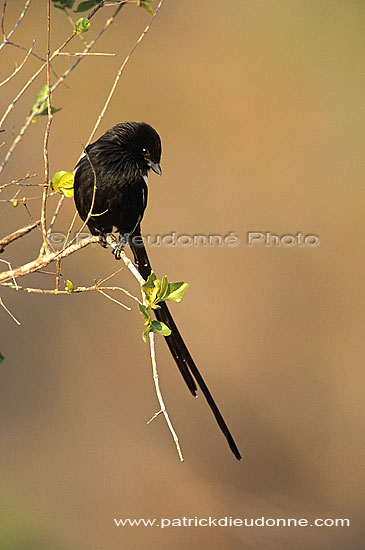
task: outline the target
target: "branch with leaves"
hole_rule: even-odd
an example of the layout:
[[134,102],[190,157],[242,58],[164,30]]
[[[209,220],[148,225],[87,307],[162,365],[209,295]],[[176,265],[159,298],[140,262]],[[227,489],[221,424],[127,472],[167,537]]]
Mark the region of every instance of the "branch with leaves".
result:
[[[152,311],[160,307],[159,303],[166,300],[180,302],[188,285],[182,282],[168,283],[166,276],[159,280],[153,272],[145,282],[129,258],[122,252],[121,256],[126,266],[141,285],[142,301],[120,286],[105,285],[106,281],[118,274],[120,269],[89,286],[75,286],[69,279],[65,279],[64,289],[60,288],[61,272],[61,261],[86,247],[99,241],[99,237],[80,238],[85,222],[74,238],[70,239],[76,216],[76,212],[68,228],[66,240],[60,250],[55,250],[50,239],[51,233],[65,199],[73,196],[74,173],[59,169],[49,182],[49,159],[48,155],[49,139],[53,117],[62,107],[52,105],[54,92],[85,57],[93,55],[114,56],[115,53],[94,53],[90,51],[102,34],[108,30],[124,5],[133,4],[145,9],[152,17],[125,59],[122,60],[107,98],[97,118],[86,145],[90,143],[109,105],[125,67],[133,54],[149,30],[163,2],[160,0],[155,10],[151,6],[152,0],[132,0],[118,1],[92,0],[77,2],[73,0],[47,0],[47,34],[46,55],[42,57],[34,52],[35,39],[29,49],[10,40],[26,16],[31,4],[31,0],[26,0],[23,10],[11,31],[5,33],[7,0],[3,0],[1,23],[3,40],[0,46],[0,51],[6,46],[12,45],[27,52],[21,64],[0,85],[5,86],[16,74],[20,73],[30,55],[34,56],[41,62],[40,66],[22,87],[5,111],[0,121],[2,130],[6,120],[41,73],[46,69],[46,83],[37,91],[32,108],[3,158],[0,167],[0,174],[4,169],[18,145],[23,139],[31,123],[36,123],[43,118],[47,119],[43,142],[44,170],[44,182],[28,183],[29,178],[37,177],[37,174],[25,176],[0,185],[0,193],[16,187],[17,191],[11,198],[1,199],[0,203],[11,203],[14,207],[18,206],[18,196],[21,189],[39,187],[43,189],[40,205],[40,215],[38,220],[31,219],[31,223],[22,226],[0,239],[0,253],[14,242],[27,237],[30,233],[38,230],[42,241],[38,255],[35,259],[14,268],[7,259],[0,259],[1,262],[7,265],[7,269],[0,272],[0,284],[5,288],[28,293],[62,295],[74,296],[84,292],[96,292],[116,304],[128,310],[132,309],[109,294],[120,291],[137,302],[145,323],[143,338],[145,342],[149,338],[153,377],[156,393],[160,408],[147,423],[162,414],[165,419],[174,440],[180,459],[183,460],[179,441],[166,409],[160,388],[156,359],[154,333],[168,335],[171,331],[166,325],[151,318]],[[73,26],[73,32],[52,53],[50,49],[51,35],[52,7],[62,10]],[[18,285],[19,277],[35,273],[44,273],[55,277],[55,287],[47,289],[36,287]],[[85,41],[83,35],[91,30],[91,20],[96,13],[112,6],[116,7],[115,11],[107,20],[90,42]],[[77,56],[76,60],[52,85],[51,74],[56,74],[54,64],[61,55]],[[53,212],[49,226],[47,222],[47,197],[58,192],[61,196]],[[74,37],[78,36],[85,47],[82,52],[65,52],[64,50]],[[68,10],[79,13],[91,10],[86,17],[81,17],[74,22]],[[16,323],[20,324],[3,301],[0,296],[0,306]],[[21,202],[30,216],[27,204],[27,200],[39,200],[39,198],[23,196]],[[46,271],[52,263],[56,265],[56,271]],[[5,358],[0,352],[0,363]]]

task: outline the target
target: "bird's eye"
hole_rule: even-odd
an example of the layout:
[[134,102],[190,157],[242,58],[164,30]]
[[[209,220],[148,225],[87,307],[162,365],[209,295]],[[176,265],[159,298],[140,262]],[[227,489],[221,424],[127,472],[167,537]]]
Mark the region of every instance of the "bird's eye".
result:
[[142,152],[145,157],[149,157],[150,155],[150,153],[148,149],[143,148],[142,151]]

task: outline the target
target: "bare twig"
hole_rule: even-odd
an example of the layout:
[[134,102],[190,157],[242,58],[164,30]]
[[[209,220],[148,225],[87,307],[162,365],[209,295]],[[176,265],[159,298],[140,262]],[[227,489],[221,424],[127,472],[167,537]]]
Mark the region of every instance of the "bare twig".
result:
[[[14,203],[14,199],[19,196],[20,190],[19,188],[11,199],[2,199],[1,198],[0,203]],[[42,195],[38,195],[40,196],[32,197],[25,197],[25,195],[22,199],[22,203],[25,204],[30,201],[38,200],[42,198]],[[54,195],[57,192],[53,191],[49,194],[49,197]],[[41,186],[43,187],[43,183]]]
[[99,237],[93,236],[87,238],[67,247],[66,249],[59,252],[53,252],[40,256],[36,259],[28,263],[11,270],[0,273],[0,284],[7,282],[12,279],[22,276],[27,275],[45,267],[55,260],[59,257],[64,258],[91,244],[99,242]]
[[[95,201],[96,192],[97,186],[97,178],[95,170],[88,153],[85,147],[84,149],[84,153],[90,165],[93,175],[94,182],[93,183],[93,192],[91,204],[86,218],[82,225],[80,229],[77,233],[74,238],[71,242],[72,242],[79,237],[85,227],[90,219],[91,215],[98,215],[93,213],[93,209]],[[70,233],[74,220],[73,220],[70,227],[69,232]]]
[[[2,172],[17,146],[21,141],[26,131],[30,125],[37,111],[37,108],[41,105],[42,101],[41,101],[26,119],[8,151],[0,167],[0,173]],[[33,75],[23,87],[22,89],[12,101],[9,105],[0,121],[0,128],[3,126],[4,122],[9,114],[15,107],[15,106],[18,101],[33,82],[39,75],[47,65],[46,61]],[[114,21],[123,6],[123,3],[115,11],[112,16],[108,19],[103,27],[85,49],[85,52],[90,50],[101,36]],[[53,93],[55,89],[59,86],[84,58],[83,56],[77,58],[75,62],[62,75],[51,88],[50,93]],[[74,33],[66,39],[61,46],[54,51],[49,60],[51,62],[64,48],[72,39],[75,35]]]
[[15,69],[12,74],[0,83],[0,87],[2,86],[11,80],[22,68],[26,62],[28,58],[32,52],[33,48],[35,44],[35,39],[34,39],[31,47],[28,51],[24,59],[21,64],[17,67]]
[[164,414],[163,415],[171,433],[175,443],[180,460],[182,462],[184,461],[178,437],[174,429],[165,406],[163,398],[161,392],[159,384],[159,377],[157,367],[155,351],[154,338],[154,332],[149,332],[150,351],[152,364],[154,385],[155,384],[156,393],[160,407],[160,410],[156,413],[153,416],[147,423],[149,424],[153,420],[160,414]]
[[99,292],[108,299],[121,306],[129,311],[131,311],[131,308],[127,306],[121,302],[115,299],[107,294],[100,288],[96,287],[97,291]]
[[70,236],[75,222],[77,218],[78,213],[75,209],[75,212],[72,220],[67,233],[65,243],[66,245],[68,242],[68,240]]
[[[100,123],[103,118],[111,100],[123,71],[129,60],[140,43],[149,30],[164,0],[160,0],[155,12],[146,27],[121,65],[116,76],[112,86],[105,103],[100,113],[92,131],[87,142],[86,146],[89,145]],[[121,7],[125,4],[121,4],[120,7]]]
[[28,9],[31,2],[31,0],[27,0],[25,4],[24,8],[12,30],[11,30],[7,36],[6,35],[4,25],[5,14],[6,4],[6,0],[4,2],[2,16],[2,23],[1,23],[3,35],[4,38],[2,43],[0,46],[0,51],[2,50],[18,27],[25,15]]
[[5,305],[1,297],[0,298],[0,304],[11,317],[16,323],[18,325],[20,325],[21,324],[9,310]]
[[[184,461],[178,437],[174,429],[170,419],[165,405],[163,399],[159,384],[159,379],[156,358],[154,340],[154,333],[150,331],[149,336],[150,346],[151,362],[152,360],[153,377],[157,398],[161,409],[153,415],[151,419],[147,422],[148,424],[162,413],[171,433],[173,438],[179,455],[180,461]],[[142,286],[145,282],[135,266],[134,265],[124,252],[122,252],[121,257],[128,268],[141,285]],[[142,295],[143,297],[143,290]]]
[[33,230],[35,228],[40,225],[40,220],[37,221],[24,227],[23,227],[12,233],[8,235],[0,240],[0,253],[3,252],[5,247],[12,242],[22,237]]
[[102,284],[113,277],[117,274],[121,272],[124,268],[122,267],[117,270],[103,279],[98,281],[99,286],[100,285]]
[[134,296],[124,289],[124,288],[116,286],[99,286],[97,282],[93,286],[85,287],[81,286],[74,288],[72,292],[67,291],[69,290],[49,289],[44,289],[28,287],[25,287],[6,282],[2,286],[27,292],[27,293],[44,294],[48,294],[59,295],[57,294],[72,295],[86,292],[113,291],[118,291],[122,292],[139,303],[141,302]]
[[145,281],[133,263],[128,257],[123,250],[121,253],[121,257],[124,263],[134,276],[140,284],[142,286],[145,282]]
[[5,25],[5,14],[7,2],[7,0],[4,0],[3,5],[1,21],[1,27],[2,31],[3,39],[6,40]]
[[[13,110],[15,106],[18,101],[33,82],[41,73],[47,66],[47,61],[45,61],[38,70],[34,73],[16,96],[9,105],[0,121],[0,127],[2,127],[9,113]],[[58,54],[72,39],[76,35],[72,34],[67,38],[59,48],[57,48],[50,58],[51,62]],[[43,102],[41,100],[40,104]]]
[[55,289],[58,293],[59,289],[60,275],[60,270],[61,260],[59,257],[56,261],[56,289]]
[[28,185],[29,186],[35,185],[33,186],[40,186],[44,184],[26,184],[22,182],[26,181],[26,180],[37,176],[37,174],[32,174],[31,176],[28,172],[25,176],[16,180],[12,180],[12,181],[7,183],[0,186],[0,191],[12,185],[17,185],[24,186]]
[[[15,43],[11,41],[8,41],[7,44],[26,52],[28,52],[28,48],[19,44]],[[32,51],[30,55],[43,62],[44,64],[46,61],[44,58]]]
[[66,196],[62,195],[59,200],[58,202],[51,221],[47,232],[47,238],[52,233],[53,227],[54,225],[65,198],[65,197]]
[[57,56],[114,56],[117,54],[113,53],[93,52],[61,52],[57,54],[59,55]]
[[10,270],[10,280],[11,278],[14,284],[14,287],[17,291],[18,289],[18,285],[16,279],[15,279],[13,270],[10,262],[6,260],[0,259],[0,262],[5,263],[7,264]]
[[49,170],[49,161],[48,148],[50,128],[52,121],[51,97],[50,86],[50,44],[51,22],[51,0],[48,0],[47,5],[47,50],[46,54],[47,62],[47,96],[48,118],[44,138],[43,154],[44,160],[44,173],[45,179],[42,199],[41,212],[41,224],[43,239],[43,251],[48,252],[49,248],[47,238],[46,215],[46,207],[48,192]]

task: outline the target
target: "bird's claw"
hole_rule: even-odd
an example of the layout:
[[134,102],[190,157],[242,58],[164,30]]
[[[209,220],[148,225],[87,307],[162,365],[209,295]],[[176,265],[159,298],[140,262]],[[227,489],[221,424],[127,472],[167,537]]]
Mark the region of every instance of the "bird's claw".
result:
[[99,241],[102,247],[107,248],[109,245],[105,236],[103,235],[100,236],[100,241]]
[[123,235],[119,235],[119,241],[118,243],[115,239],[111,244],[112,248],[113,248],[112,252],[115,257],[116,261],[121,259],[122,252],[124,251],[124,248],[128,241],[128,237],[127,237]]
[[114,247],[112,252],[115,257],[116,260],[120,260],[121,259],[121,255],[124,249],[125,243],[119,243]]

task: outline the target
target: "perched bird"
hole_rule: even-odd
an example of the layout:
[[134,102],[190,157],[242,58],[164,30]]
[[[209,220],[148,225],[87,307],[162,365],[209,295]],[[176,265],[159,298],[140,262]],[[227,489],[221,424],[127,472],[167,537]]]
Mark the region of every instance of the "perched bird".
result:
[[[141,236],[141,223],[147,203],[148,189],[148,173],[150,169],[160,176],[161,141],[157,132],[148,123],[125,122],[116,125],[110,129],[96,141],[86,147],[86,152],[75,167],[74,192],[75,204],[81,219],[86,222],[92,234],[100,236],[100,241],[103,246],[111,246],[116,259],[119,259],[124,246],[128,243],[134,256],[135,263],[142,277],[146,280],[152,269]],[[165,338],[171,353],[191,393],[195,396],[199,385],[235,457],[240,460],[241,455],[219,410],[176,326],[165,301],[160,303],[160,309],[154,310],[156,317],[170,328],[171,334]]]

